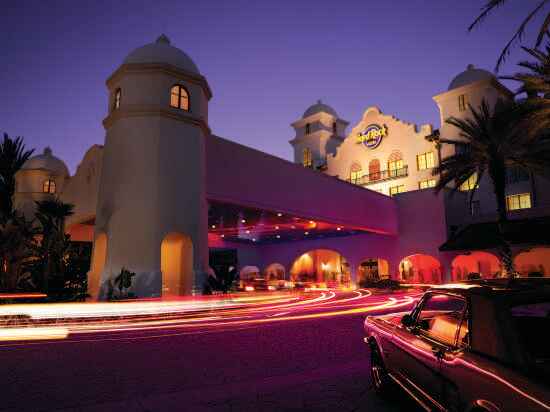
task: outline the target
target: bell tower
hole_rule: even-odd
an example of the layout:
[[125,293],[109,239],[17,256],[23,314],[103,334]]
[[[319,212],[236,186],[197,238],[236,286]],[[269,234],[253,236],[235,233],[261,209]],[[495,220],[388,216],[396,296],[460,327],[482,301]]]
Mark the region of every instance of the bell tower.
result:
[[97,205],[92,263],[88,281],[90,295],[104,300],[112,291],[114,280],[123,267],[135,273],[130,291],[137,297],[152,297],[189,294],[201,288],[208,265],[207,222],[207,204],[205,196],[205,139],[210,133],[208,122],[208,102],[212,95],[208,84],[193,61],[181,50],[171,45],[167,37],[163,34],[155,42],[136,49],[127,56],[121,65],[106,81],[109,95],[108,114],[103,122],[106,132],[104,154]]
[[339,118],[335,110],[330,106],[319,100],[315,104],[309,107],[304,113],[301,119],[291,124],[295,131],[296,135],[289,143],[294,147],[294,162],[315,169],[322,168],[326,163],[326,155],[335,153],[337,148],[345,138],[345,129],[349,123]]

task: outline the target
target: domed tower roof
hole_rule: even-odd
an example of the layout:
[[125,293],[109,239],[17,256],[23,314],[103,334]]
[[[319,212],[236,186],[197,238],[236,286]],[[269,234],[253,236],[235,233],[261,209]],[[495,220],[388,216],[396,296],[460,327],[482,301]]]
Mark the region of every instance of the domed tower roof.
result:
[[147,44],[134,50],[124,59],[123,64],[129,64],[160,63],[169,64],[193,74],[200,74],[198,67],[186,53],[170,44],[170,41],[166,35],[162,34],[154,43]]
[[326,104],[322,103],[322,101],[318,99],[317,103],[314,104],[307,109],[304,113],[302,117],[302,118],[306,118],[312,115],[322,112],[330,114],[334,116],[334,117],[338,117],[338,116],[335,110],[330,106]]
[[450,90],[467,85],[473,83],[477,81],[489,79],[495,79],[495,77],[492,73],[488,71],[483,69],[479,69],[475,68],[473,64],[469,64],[466,70],[456,76],[451,82],[448,88]]
[[43,154],[38,155],[30,158],[24,163],[21,169],[24,170],[33,170],[37,169],[46,170],[50,172],[55,175],[62,176],[68,176],[69,172],[67,167],[65,163],[60,159],[54,156],[53,156],[51,148],[47,147],[44,150]]

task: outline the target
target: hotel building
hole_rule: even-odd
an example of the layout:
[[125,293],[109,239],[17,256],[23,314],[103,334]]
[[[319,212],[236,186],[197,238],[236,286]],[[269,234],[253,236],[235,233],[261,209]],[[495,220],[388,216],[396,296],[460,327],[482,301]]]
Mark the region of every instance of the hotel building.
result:
[[[433,136],[457,137],[457,131],[444,122],[449,117],[468,117],[468,103],[476,108],[484,97],[491,104],[514,95],[489,72],[469,66],[433,97],[441,116],[439,128],[403,121],[374,107],[367,107],[361,119],[351,126],[331,106],[318,100],[292,126],[296,135],[289,141],[294,151],[293,163],[215,135],[208,125],[208,104],[213,94],[207,81],[191,58],[175,46],[164,36],[131,52],[107,80],[108,97],[104,145],[92,145],[71,177],[63,161],[55,157],[50,149],[28,160],[18,173],[15,206],[31,216],[35,201],[56,196],[75,207],[75,214],[68,219],[66,229],[73,240],[94,246],[87,286],[93,298],[105,298],[109,282],[125,267],[137,273],[132,289],[138,297],[180,295],[201,291],[208,275],[232,265],[238,267],[242,279],[263,278],[273,285],[303,284],[336,287],[350,287],[371,279],[390,278],[407,282],[432,283],[461,279],[473,271],[485,277],[497,276],[501,270],[495,242],[496,203],[489,181],[482,179],[471,203],[469,198],[475,177],[452,196],[449,189],[435,195],[436,177],[431,173],[443,157],[452,154],[453,147],[438,144]],[[536,270],[550,276],[550,249],[548,243],[550,204],[548,180],[518,170],[508,170],[507,199],[511,224],[507,232],[518,270],[525,274]]]

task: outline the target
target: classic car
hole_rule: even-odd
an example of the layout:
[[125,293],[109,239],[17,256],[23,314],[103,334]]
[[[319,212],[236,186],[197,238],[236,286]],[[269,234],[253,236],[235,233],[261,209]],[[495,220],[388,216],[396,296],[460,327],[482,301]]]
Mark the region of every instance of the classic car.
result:
[[425,410],[482,412],[527,411],[550,411],[550,279],[515,279],[477,280],[434,287],[425,292],[411,312],[367,317],[364,323],[367,342],[370,348],[372,381],[375,391],[386,396],[399,386]]

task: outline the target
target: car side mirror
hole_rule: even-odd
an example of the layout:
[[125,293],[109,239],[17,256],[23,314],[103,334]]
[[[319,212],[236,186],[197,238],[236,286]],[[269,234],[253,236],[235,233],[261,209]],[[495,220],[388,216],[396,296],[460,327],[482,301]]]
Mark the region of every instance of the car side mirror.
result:
[[405,314],[401,319],[401,324],[405,326],[406,327],[412,327],[414,322],[412,316],[409,314]]

